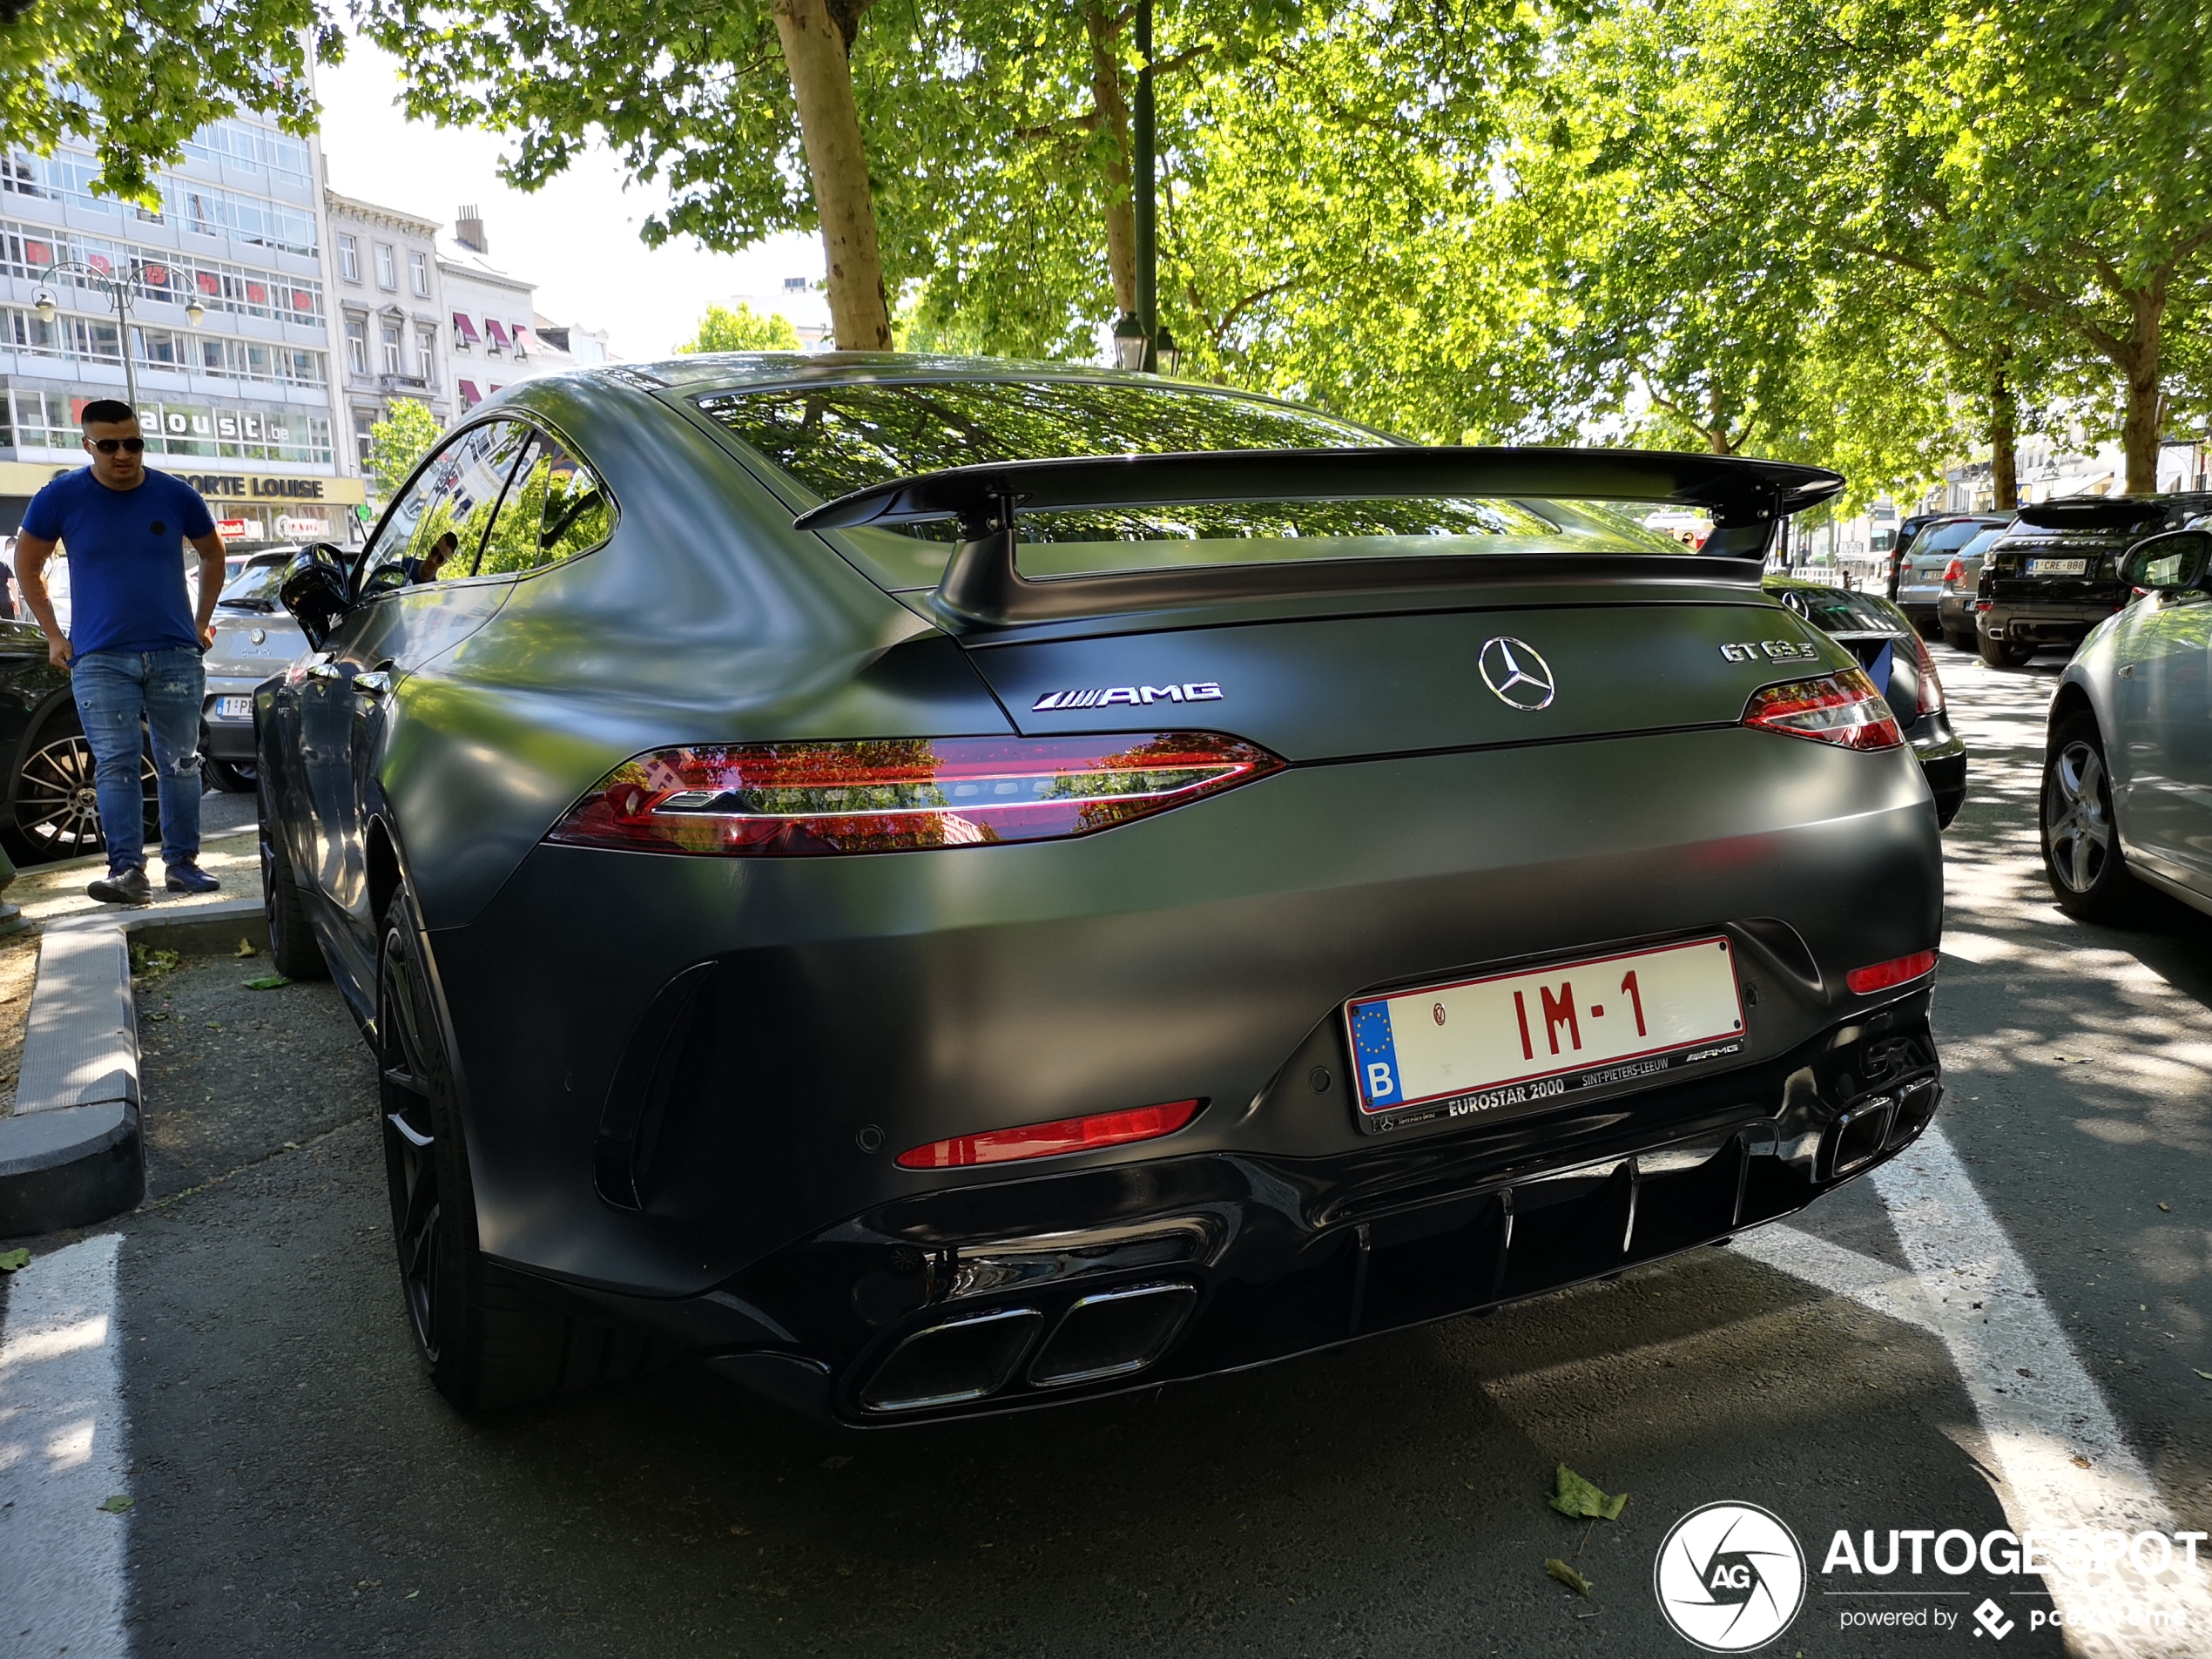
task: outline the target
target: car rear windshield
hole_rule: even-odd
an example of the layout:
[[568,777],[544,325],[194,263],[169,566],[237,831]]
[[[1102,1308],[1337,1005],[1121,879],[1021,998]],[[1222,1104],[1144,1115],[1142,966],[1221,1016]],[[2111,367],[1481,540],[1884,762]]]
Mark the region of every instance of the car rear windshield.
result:
[[1938,526],[1927,531],[1913,544],[1912,551],[1915,556],[1953,553],[1985,532],[1990,527],[1974,521],[1963,521]]
[[[1237,395],[1178,387],[1078,381],[934,381],[709,394],[696,400],[698,408],[808,496],[821,501],[899,477],[992,462],[1072,456],[1240,449],[1375,447],[1387,441],[1376,433],[1305,410]],[[1320,502],[1250,502],[1120,510],[1029,513],[1020,517],[1025,573],[1056,575],[1171,565],[1479,551],[1577,550],[1682,553],[1683,543],[1642,523],[1653,509],[1584,502],[1424,497]],[[877,578],[895,588],[934,584],[956,532],[948,522],[843,534]]]
[[274,610],[278,602],[278,593],[289,557],[249,563],[220,592],[219,604],[255,610]]

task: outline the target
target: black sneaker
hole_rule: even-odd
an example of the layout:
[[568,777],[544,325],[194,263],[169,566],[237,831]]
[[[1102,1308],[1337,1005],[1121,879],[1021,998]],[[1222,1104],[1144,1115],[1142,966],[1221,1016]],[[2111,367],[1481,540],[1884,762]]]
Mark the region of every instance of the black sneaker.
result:
[[195,863],[185,862],[167,865],[165,886],[169,891],[198,894],[212,892],[219,889],[219,880],[199,868]]
[[118,873],[115,872],[90,884],[86,890],[90,897],[105,903],[131,906],[143,906],[151,903],[152,894],[144,867],[130,867]]

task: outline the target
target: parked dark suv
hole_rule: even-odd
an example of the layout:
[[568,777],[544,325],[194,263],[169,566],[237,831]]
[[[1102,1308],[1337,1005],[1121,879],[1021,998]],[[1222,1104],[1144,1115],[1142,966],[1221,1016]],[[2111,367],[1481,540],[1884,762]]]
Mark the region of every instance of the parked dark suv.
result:
[[2121,574],[2121,560],[2135,541],[2179,527],[2212,510],[2212,493],[2188,493],[2131,498],[2068,498],[2021,508],[2012,529],[1987,550],[1977,592],[1976,631],[1980,654],[1993,666],[2020,666],[2045,647],[2074,647],[2095,625],[2126,605],[2132,593]]

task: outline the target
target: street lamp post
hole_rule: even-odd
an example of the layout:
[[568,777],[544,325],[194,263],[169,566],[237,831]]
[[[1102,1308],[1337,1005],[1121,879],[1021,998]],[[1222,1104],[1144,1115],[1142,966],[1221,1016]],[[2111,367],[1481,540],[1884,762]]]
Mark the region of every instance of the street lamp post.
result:
[[[34,305],[42,322],[53,323],[58,309],[54,295],[45,285],[58,273],[67,273],[106,290],[118,319],[118,344],[126,381],[126,398],[135,417],[138,402],[129,310],[130,289],[150,266],[151,262],[132,259],[121,275],[82,260],[68,260],[56,261],[41,273]],[[184,307],[190,326],[199,327],[206,313],[195,293]]]

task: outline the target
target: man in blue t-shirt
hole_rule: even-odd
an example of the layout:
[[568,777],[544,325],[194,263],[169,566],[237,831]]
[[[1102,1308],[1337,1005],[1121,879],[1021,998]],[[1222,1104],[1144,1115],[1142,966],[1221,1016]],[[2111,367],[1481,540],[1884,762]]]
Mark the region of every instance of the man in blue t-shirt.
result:
[[[143,438],[133,410],[118,401],[87,401],[81,415],[90,467],[57,476],[39,491],[24,513],[17,549],[17,577],[24,599],[46,635],[51,663],[70,671],[78,715],[96,765],[96,795],[110,871],[87,891],[102,902],[143,905],[152,899],[143,851],[140,721],[151,735],[158,779],[160,828],[168,890],[192,893],[213,891],[220,883],[198,867],[201,778],[198,743],[206,684],[200,654],[212,641],[212,617],[224,575],[224,546],[203,498],[183,481],[145,469]],[[67,633],[59,625],[43,575],[57,543],[70,561],[72,622]],[[181,549],[189,541],[200,558],[198,614],[188,604]]]

